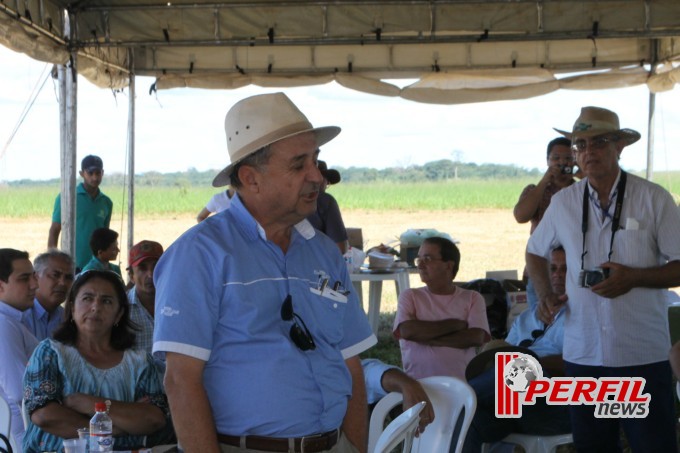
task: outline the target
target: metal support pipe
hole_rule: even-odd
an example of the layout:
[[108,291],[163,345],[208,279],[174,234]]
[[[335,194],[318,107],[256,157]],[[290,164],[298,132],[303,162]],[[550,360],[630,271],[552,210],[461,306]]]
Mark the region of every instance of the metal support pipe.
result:
[[130,68],[129,81],[129,96],[127,145],[128,151],[128,166],[127,170],[128,176],[128,185],[127,189],[128,201],[128,217],[127,250],[130,250],[134,244],[134,215],[135,193],[135,125],[135,77],[133,69],[134,67],[134,54],[132,49],[129,50],[129,64]]
[[648,133],[647,156],[646,179],[652,182],[653,178],[653,169],[654,147],[655,119],[655,93],[650,92],[649,97],[648,122]]
[[[77,115],[77,57],[76,52],[72,50],[70,61],[65,65],[58,66],[59,87],[60,95],[60,152],[61,174],[61,249],[68,252],[75,258],[76,222],[76,181]],[[65,35],[70,35],[70,17],[64,10],[65,30]]]

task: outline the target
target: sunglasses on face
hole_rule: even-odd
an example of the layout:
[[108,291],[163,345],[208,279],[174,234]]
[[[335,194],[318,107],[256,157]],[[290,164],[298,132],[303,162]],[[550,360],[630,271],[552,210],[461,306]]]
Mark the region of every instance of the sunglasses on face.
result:
[[288,295],[281,306],[281,317],[283,321],[292,321],[293,323],[289,331],[289,335],[294,344],[302,351],[314,350],[316,347],[312,336],[302,318],[294,312],[292,304],[292,299],[291,295]]

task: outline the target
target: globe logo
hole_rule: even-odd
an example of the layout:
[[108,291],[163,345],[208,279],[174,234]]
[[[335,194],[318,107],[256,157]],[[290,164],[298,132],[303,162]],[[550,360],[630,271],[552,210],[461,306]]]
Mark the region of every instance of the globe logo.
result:
[[505,385],[515,392],[521,393],[526,392],[532,381],[539,379],[543,377],[542,368],[538,361],[532,355],[521,354],[513,359],[505,365],[503,372]]

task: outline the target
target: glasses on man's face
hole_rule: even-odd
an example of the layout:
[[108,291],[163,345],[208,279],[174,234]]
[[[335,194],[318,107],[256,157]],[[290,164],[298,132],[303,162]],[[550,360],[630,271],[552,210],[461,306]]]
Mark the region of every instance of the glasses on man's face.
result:
[[434,258],[428,255],[424,255],[426,256],[417,256],[414,261],[415,265],[417,266],[422,265],[420,264],[426,265],[434,261],[443,261],[443,258]]
[[302,351],[313,350],[316,348],[313,338],[302,318],[294,312],[292,304],[292,298],[289,294],[284,301],[281,308],[281,318],[285,321],[292,321],[293,323],[290,330],[289,335],[294,344]]
[[519,343],[519,346],[527,348],[531,346],[541,337],[545,334],[545,329],[536,329],[531,332],[531,334],[532,338],[523,340]]
[[586,151],[589,146],[591,150],[599,151],[605,148],[609,143],[613,143],[617,141],[616,137],[599,136],[601,137],[595,137],[588,139],[577,139],[573,141],[571,147],[573,152],[577,153],[581,153]]

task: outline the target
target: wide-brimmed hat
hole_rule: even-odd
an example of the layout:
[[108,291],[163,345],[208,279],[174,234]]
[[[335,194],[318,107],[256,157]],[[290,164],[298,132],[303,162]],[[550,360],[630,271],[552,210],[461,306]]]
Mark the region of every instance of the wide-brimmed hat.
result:
[[553,129],[570,139],[577,137],[591,137],[608,133],[613,133],[618,134],[627,146],[639,140],[641,136],[637,131],[626,128],[620,128],[618,115],[611,111],[603,108],[590,106],[588,107],[583,107],[579,116],[573,126],[572,133],[555,128]]
[[491,340],[483,346],[479,354],[472,359],[466,367],[465,376],[468,381],[476,377],[484,372],[494,366],[496,353],[511,352],[515,352],[530,355],[538,360],[539,358],[536,353],[529,349],[524,347],[516,346],[510,344],[503,340]]
[[341,180],[341,175],[337,170],[333,169],[328,169],[326,162],[319,160],[318,163],[318,168],[323,176],[329,182],[327,183],[331,185],[339,183]]
[[336,126],[330,126],[314,128],[306,117],[284,93],[275,93],[252,96],[239,101],[230,109],[225,118],[225,128],[230,164],[214,178],[212,185],[216,188],[230,184],[232,171],[235,164],[262,148],[283,139],[292,137],[303,133],[312,132],[316,135],[317,146],[321,146],[329,141],[339,134],[340,128]]

